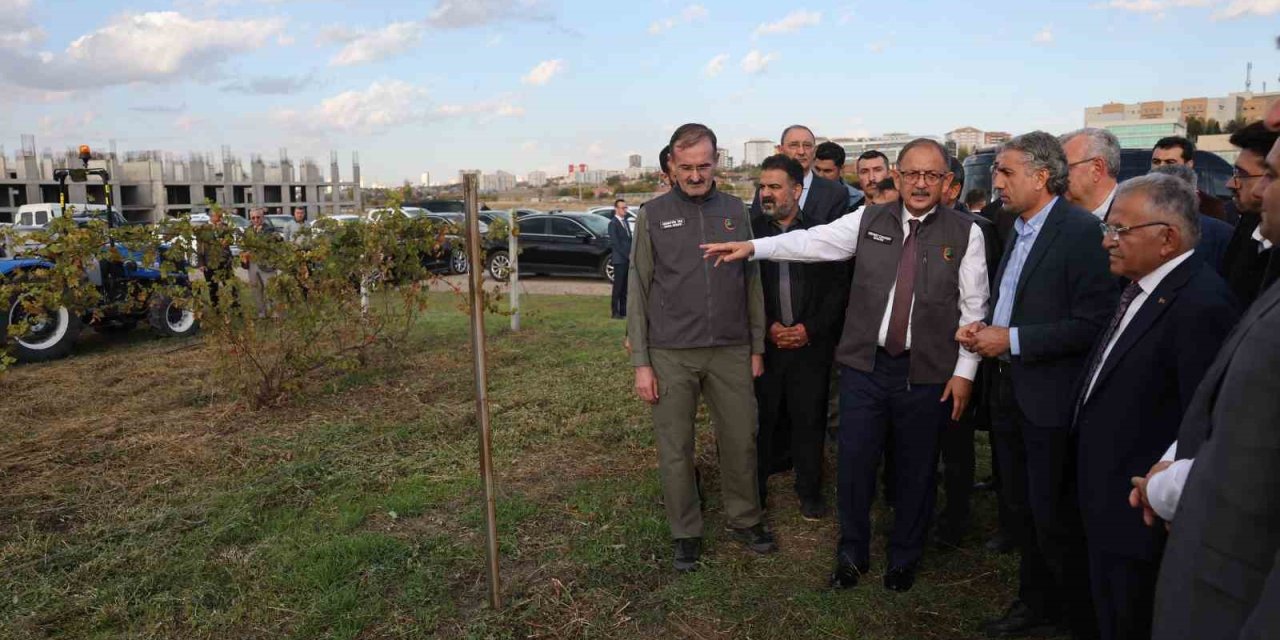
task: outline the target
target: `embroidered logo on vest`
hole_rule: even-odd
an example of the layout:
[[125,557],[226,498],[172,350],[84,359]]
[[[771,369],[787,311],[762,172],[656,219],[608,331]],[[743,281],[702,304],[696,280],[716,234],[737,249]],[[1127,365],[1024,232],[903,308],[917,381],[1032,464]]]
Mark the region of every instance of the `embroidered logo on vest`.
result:
[[948,246],[944,246],[942,249],[942,256],[945,262],[950,262],[954,260],[954,250]]
[[736,228],[732,218],[725,218],[723,223],[724,227],[728,231],[732,231]]

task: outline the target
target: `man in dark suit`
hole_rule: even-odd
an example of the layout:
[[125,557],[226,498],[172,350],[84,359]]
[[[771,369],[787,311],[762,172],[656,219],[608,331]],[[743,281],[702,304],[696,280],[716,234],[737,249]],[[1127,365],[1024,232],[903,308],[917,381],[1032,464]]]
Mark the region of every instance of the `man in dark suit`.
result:
[[[1185,166],[1194,170],[1194,156],[1196,149],[1195,144],[1185,137],[1179,136],[1171,136],[1159,139],[1152,151],[1151,168],[1163,166],[1176,165]],[[1213,195],[1197,190],[1200,213],[1221,220],[1230,225],[1235,225],[1238,221],[1238,215],[1233,211],[1226,208],[1223,202]]]
[[1016,527],[1013,533],[1021,550],[1019,596],[1002,617],[985,625],[988,634],[1012,638],[1053,629],[1065,621],[1077,637],[1095,637],[1096,627],[1089,592],[1085,551],[1074,485],[1074,450],[1069,436],[1074,400],[1065,390],[1071,389],[1084,367],[1089,350],[1115,306],[1116,284],[1110,273],[1097,218],[1062,198],[1068,184],[1068,168],[1062,147],[1052,135],[1038,131],[1019,136],[1000,147],[993,187],[1000,190],[1003,208],[1018,215],[997,276],[998,285],[988,320],[961,327],[956,339],[979,354],[1000,360],[992,385],[992,430],[1001,468],[1002,488]]
[[814,172],[819,176],[836,182],[842,185],[848,193],[848,203],[846,207],[846,212],[851,212],[864,205],[866,201],[866,193],[844,182],[843,171],[846,159],[846,153],[843,147],[835,142],[827,141],[818,145],[815,151]]
[[[810,521],[822,518],[827,512],[822,485],[828,381],[842,327],[846,300],[844,262],[800,263],[760,262],[767,328],[764,374],[755,381],[759,416],[757,448],[761,501],[765,505],[769,473],[789,466],[782,459],[788,451],[795,470],[795,490],[799,497],[802,517]],[[754,238],[772,237],[816,226],[801,215],[798,204],[804,173],[800,164],[787,156],[777,154],[762,161],[759,185],[763,214],[751,218]]]
[[625,319],[627,311],[626,307],[629,264],[632,242],[632,230],[629,219],[630,215],[624,199],[617,199],[614,204],[614,215],[609,220],[610,263],[613,267],[614,273],[612,288],[611,315],[612,319]]
[[1265,157],[1280,137],[1280,132],[1268,130],[1261,121],[1244,127],[1230,137],[1231,144],[1241,150],[1234,164],[1232,178],[1226,185],[1233,193],[1233,202],[1240,216],[1225,255],[1225,274],[1228,284],[1243,306],[1248,306],[1259,294],[1268,262],[1276,251],[1264,249],[1261,242],[1253,236],[1259,224],[1262,205],[1261,198],[1253,193],[1256,183],[1264,177],[1266,169]]
[[1110,254],[1111,272],[1129,281],[1109,324],[1095,345],[1077,391],[1074,429],[1078,436],[1078,493],[1086,534],[1093,599],[1102,640],[1149,638],[1158,562],[1164,543],[1163,529],[1149,528],[1127,502],[1132,477],[1144,475],[1175,439],[1177,428],[1197,386],[1239,314],[1227,286],[1206,263],[1193,258],[1201,231],[1194,188],[1178,177],[1153,172],[1119,186],[1102,242]]
[[[1176,459],[1195,459],[1177,506],[1157,586],[1152,637],[1157,640],[1250,639],[1274,638],[1280,631],[1280,535],[1280,428],[1280,379],[1280,286],[1272,285],[1257,298],[1226,341],[1197,390],[1179,430]],[[1253,193],[1261,196],[1263,204],[1260,228],[1265,238],[1280,242],[1280,146],[1278,142],[1268,154],[1265,175],[1253,185]],[[1138,489],[1147,488],[1139,479]]]
[[[803,125],[793,125],[785,128],[776,152],[788,156],[800,163],[804,171],[804,179],[800,199],[801,215],[812,223],[818,225],[830,223],[847,213],[848,191],[840,183],[817,176],[813,171],[816,149],[816,138],[810,129]],[[763,214],[760,201],[760,195],[757,191],[751,205],[750,214],[755,217]]]

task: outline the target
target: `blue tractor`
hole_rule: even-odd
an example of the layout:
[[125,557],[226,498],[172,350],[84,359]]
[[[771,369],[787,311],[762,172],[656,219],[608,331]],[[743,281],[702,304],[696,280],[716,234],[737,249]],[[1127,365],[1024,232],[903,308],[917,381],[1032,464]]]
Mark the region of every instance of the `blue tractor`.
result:
[[[83,281],[96,291],[95,302],[82,309],[73,303],[53,305],[40,302],[48,297],[37,295],[37,291],[47,290],[48,277],[55,265],[56,255],[51,247],[40,247],[28,254],[0,259],[0,283],[8,293],[0,320],[0,343],[18,362],[38,362],[68,356],[85,324],[102,333],[130,330],[145,321],[161,335],[172,337],[190,336],[199,331],[199,323],[191,307],[190,285],[184,264],[177,262],[170,268],[160,268],[168,247],[161,244],[147,265],[146,252],[130,248],[116,240],[112,231],[127,223],[112,209],[110,175],[106,169],[88,167],[91,154],[88,146],[80,146],[81,168],[59,168],[53,173],[59,187],[62,216],[82,227],[104,219],[108,238],[94,257],[83,261]],[[91,176],[102,180],[105,196],[105,209],[85,211],[81,214],[67,208],[67,182],[86,182]]]

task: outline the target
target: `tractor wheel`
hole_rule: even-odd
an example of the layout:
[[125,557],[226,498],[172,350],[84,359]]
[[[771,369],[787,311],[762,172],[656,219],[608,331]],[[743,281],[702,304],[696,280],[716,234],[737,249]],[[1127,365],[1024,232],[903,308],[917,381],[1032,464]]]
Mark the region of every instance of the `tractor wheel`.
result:
[[166,337],[185,337],[193,335],[199,331],[199,323],[193,311],[168,295],[161,294],[155,296],[152,300],[148,316],[149,324],[160,334]]
[[[29,300],[24,300],[25,296],[19,295],[11,299],[0,322],[0,341],[7,345],[14,358],[20,362],[39,362],[53,360],[67,356],[72,349],[82,329],[81,318],[63,305],[52,310],[28,308]],[[9,327],[24,323],[28,327],[21,336],[9,337]]]

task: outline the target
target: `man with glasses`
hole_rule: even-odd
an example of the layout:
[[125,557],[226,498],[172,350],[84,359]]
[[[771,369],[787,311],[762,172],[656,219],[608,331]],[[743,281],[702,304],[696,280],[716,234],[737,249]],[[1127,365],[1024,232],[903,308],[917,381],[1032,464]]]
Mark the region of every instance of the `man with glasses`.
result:
[[869,207],[830,224],[754,240],[703,245],[708,257],[717,257],[717,266],[747,258],[785,262],[819,262],[858,259],[836,358],[840,365],[840,415],[837,496],[841,523],[836,568],[830,582],[837,588],[851,588],[870,570],[870,512],[875,493],[875,475],[887,435],[892,432],[895,496],[894,520],[883,583],[888,590],[907,591],[913,586],[935,500],[939,438],[949,419],[958,419],[968,403],[980,358],[956,344],[956,329],[984,317],[989,290],[983,233],[968,215],[939,205],[951,178],[945,149],[936,141],[921,138],[906,144],[899,157],[899,169],[892,174],[903,197],[899,202]]
[[[1276,402],[1280,361],[1280,287],[1265,288],[1241,319],[1204,375],[1179,429],[1174,464],[1195,462],[1178,502],[1176,515],[1164,553],[1157,586],[1152,637],[1158,640],[1217,638],[1273,638],[1280,627],[1280,538],[1275,534],[1280,524],[1280,429],[1280,402]],[[1280,142],[1268,152],[1264,172],[1250,187],[1263,203],[1259,228],[1267,240],[1280,243]],[[1275,107],[1265,120],[1280,130],[1280,107]]]
[[1096,342],[1075,397],[1074,433],[1078,434],[1077,453],[1078,496],[1086,534],[1093,601],[1102,639],[1150,638],[1152,607],[1164,532],[1145,526],[1141,514],[1127,504],[1132,478],[1144,476],[1175,439],[1180,422],[1196,388],[1238,317],[1236,304],[1225,284],[1205,262],[1194,258],[1202,234],[1195,189],[1182,178],[1154,173],[1129,180],[1119,187],[1108,222],[1101,223],[1112,274],[1129,280],[1110,322]]
[[703,124],[689,123],[678,128],[671,137],[670,173],[673,190],[648,202],[637,217],[628,287],[628,330],[637,396],[651,406],[665,510],[673,538],[675,570],[683,572],[695,570],[700,557],[704,525],[695,468],[695,422],[700,396],[705,396],[716,434],[723,507],[730,537],[757,554],[773,553],[778,548],[764,524],[757,485],[756,442],[757,418],[753,379],[762,375],[764,367],[765,314],[759,267],[754,263],[713,270],[697,245],[708,240],[745,240],[751,237],[751,225],[741,200],[717,189],[715,175],[717,146],[714,132]]
[[[777,153],[787,156],[795,160],[801,165],[804,172],[803,187],[799,202],[801,216],[815,224],[826,224],[844,215],[848,209],[848,191],[840,183],[815,175],[814,166],[816,155],[816,139],[810,128],[797,124],[788,127],[783,131],[780,143],[776,148]],[[753,218],[764,215],[760,200],[758,189],[751,206],[750,212]]]
[[1118,139],[1108,130],[1096,128],[1084,128],[1061,135],[1059,139],[1067,160],[1069,183],[1066,196],[1071,203],[1090,211],[1100,220],[1106,220],[1114,199],[1117,187],[1117,178],[1121,160],[1121,148]]
[[1240,218],[1227,248],[1224,263],[1225,277],[1232,291],[1246,308],[1258,296],[1268,262],[1275,251],[1264,247],[1264,240],[1258,232],[1262,206],[1260,194],[1254,194],[1254,188],[1266,172],[1265,158],[1280,136],[1280,132],[1268,130],[1262,122],[1255,122],[1231,135],[1230,143],[1241,150],[1234,164],[1232,177],[1227,186],[1233,192],[1233,201]]
[[1090,598],[1086,555],[1075,493],[1071,423],[1075,403],[1069,392],[1087,365],[1087,355],[1115,307],[1117,286],[1109,271],[1096,216],[1064,200],[1069,181],[1066,157],[1055,136],[1039,131],[1015,137],[1000,148],[993,184],[1005,211],[1017,216],[998,274],[989,319],[961,328],[958,341],[982,356],[999,360],[991,385],[992,435],[1011,527],[1021,553],[1018,595],[1002,617],[984,626],[989,636],[1014,637],[1056,631],[1065,622],[1077,638],[1096,637],[1096,623]]

